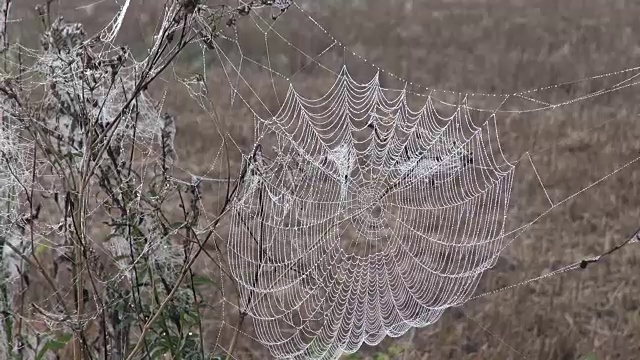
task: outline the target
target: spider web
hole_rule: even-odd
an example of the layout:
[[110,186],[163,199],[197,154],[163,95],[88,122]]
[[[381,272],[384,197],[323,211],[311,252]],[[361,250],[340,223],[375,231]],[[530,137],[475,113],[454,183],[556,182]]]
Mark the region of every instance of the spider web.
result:
[[234,216],[229,244],[231,268],[243,289],[241,303],[254,320],[258,340],[269,344],[277,357],[335,357],[343,351],[354,352],[364,342],[377,344],[385,334],[397,337],[413,326],[424,326],[435,322],[446,308],[464,302],[472,294],[480,275],[494,263],[500,251],[514,168],[501,157],[494,130],[494,116],[477,128],[463,105],[451,118],[439,116],[429,101],[418,113],[408,109],[403,95],[390,99],[383,95],[376,79],[367,84],[357,84],[345,71],[330,93],[319,99],[309,100],[291,90],[283,104],[282,111],[263,125],[277,140],[272,153],[258,149]]
[[[543,114],[638,85],[639,66],[538,88],[508,93],[468,93],[426,87],[402,78],[368,61],[329,32],[301,6],[293,2],[284,13],[257,11],[217,40],[213,60],[203,53],[203,72],[225,79],[230,89],[227,109],[246,108],[253,119],[254,141],[250,148],[236,143],[243,156],[247,171],[231,216],[228,248],[231,271],[240,286],[240,312],[253,319],[253,330],[235,329],[267,346],[274,357],[332,359],[359,349],[363,343],[377,344],[386,336],[398,337],[413,327],[424,327],[437,321],[446,309],[513,287],[579,268],[579,260],[546,274],[488,292],[475,292],[483,273],[494,266],[502,251],[549,213],[635,163],[639,158],[631,158],[589,183],[560,196],[551,196],[535,164],[532,147],[506,154],[501,145],[500,119],[507,117],[538,118]],[[510,219],[509,207],[516,170],[532,174],[549,204],[546,211],[526,219]],[[203,106],[206,92],[194,91]]]

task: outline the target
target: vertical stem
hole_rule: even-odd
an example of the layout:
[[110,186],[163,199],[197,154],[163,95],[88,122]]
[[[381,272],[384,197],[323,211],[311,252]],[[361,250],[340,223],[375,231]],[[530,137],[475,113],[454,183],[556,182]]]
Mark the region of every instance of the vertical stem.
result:
[[[74,252],[74,277],[76,280],[74,284],[76,308],[76,314],[75,316],[79,321],[83,313],[83,270],[82,237],[83,228],[81,219],[83,214],[83,202],[84,200],[82,196],[73,196],[77,202],[79,209],[72,209],[72,213],[73,221],[75,225],[76,233],[73,246]],[[75,360],[82,360],[82,331],[78,331],[74,333],[73,355]]]
[[[83,265],[81,251],[79,244],[74,244],[75,251],[76,271],[77,275],[76,290],[76,305],[77,307],[76,312],[77,312],[76,316],[79,320],[81,318],[83,311],[83,300],[84,298],[82,282],[83,280]],[[75,334],[74,351],[74,360],[82,360],[81,341],[81,331]]]
[[[8,33],[7,28],[7,21],[9,16],[9,12],[11,5],[11,0],[0,0],[0,51],[4,51],[8,50],[9,41],[7,33]],[[6,52],[5,52],[3,58],[3,64],[6,72],[7,59],[6,58]]]
[[236,346],[238,337],[240,332],[240,330],[246,317],[246,313],[245,312],[241,312],[239,318],[237,326],[233,334],[227,353],[231,356],[232,356]]
[[[13,323],[11,315],[12,299],[12,293],[10,289],[10,285],[3,281],[0,285],[0,309],[3,318],[2,325],[2,332],[4,336],[0,341],[4,343],[4,350],[6,353],[1,355],[10,356],[14,336],[13,331]],[[7,56],[9,44],[7,32],[7,21],[11,4],[11,0],[0,0],[0,52],[3,52],[2,56],[4,73],[7,73]],[[2,254],[5,243],[9,238],[0,239],[0,278],[4,280],[6,275],[5,270],[5,262]],[[0,108],[0,131],[3,131],[1,127],[7,126],[4,112]],[[7,202],[6,206],[9,207],[11,203]],[[0,219],[1,223],[6,219]],[[23,283],[23,279],[21,279],[21,287]],[[4,206],[5,204],[0,204],[0,206]],[[0,237],[4,236],[0,233]]]
[[[255,289],[258,285],[259,277],[264,261],[263,240],[264,242],[264,200],[263,187],[260,187],[258,194],[258,198],[260,211],[258,217],[260,220],[260,232],[258,242],[259,262],[254,275],[253,286]],[[239,318],[238,325],[235,330],[227,353],[232,356],[236,346],[238,336],[249,309],[252,304],[255,292],[253,290],[249,295],[245,309],[246,310],[239,310]],[[252,159],[255,165],[260,163],[256,161],[256,157],[259,152],[261,156],[262,147],[259,144],[254,151]]]

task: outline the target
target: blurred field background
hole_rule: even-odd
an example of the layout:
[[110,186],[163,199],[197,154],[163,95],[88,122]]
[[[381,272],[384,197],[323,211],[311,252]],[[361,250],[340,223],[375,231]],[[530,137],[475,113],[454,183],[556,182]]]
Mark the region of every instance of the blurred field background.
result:
[[[366,1],[306,1],[307,9],[330,33],[374,63],[412,81],[435,88],[469,92],[507,93],[564,82],[636,66],[640,63],[640,2],[629,0],[505,0],[497,1],[463,0],[370,0]],[[471,301],[460,308],[448,310],[437,325],[412,331],[398,339],[387,339],[375,347],[364,346],[359,353],[344,358],[355,359],[638,359],[640,330],[639,249],[633,244],[585,269],[543,279]],[[633,87],[552,110],[519,115],[499,115],[497,120],[505,152],[517,158],[528,150],[552,201],[558,202],[610,173],[638,156],[640,149],[638,118],[638,89]],[[640,223],[640,164],[635,163],[560,206],[532,226],[505,251],[497,266],[484,275],[477,293],[500,289],[598,254],[627,239]],[[181,167],[194,173],[206,171],[218,147],[219,138],[198,106],[182,91],[169,91],[164,106],[178,115],[177,144]],[[510,220],[520,225],[548,209],[550,204],[528,162],[523,162],[517,171],[510,208]],[[160,13],[161,0],[134,0],[117,42],[130,46],[134,52],[147,44]],[[82,22],[90,34],[111,18],[117,8],[112,1],[63,0],[52,5],[69,20]],[[241,147],[250,148],[253,139],[251,115],[240,106],[219,106],[219,115]],[[13,18],[23,19],[18,35],[24,41],[31,41],[35,34],[33,8],[35,0],[16,1]],[[325,35],[295,30],[302,23],[290,23],[295,43],[316,54],[328,45]],[[322,93],[332,81],[309,72],[296,79],[297,90],[312,97]],[[211,64],[208,87],[213,98],[228,96],[227,81],[219,77],[220,69]],[[268,356],[259,345],[241,337],[237,355],[241,360]],[[199,51],[182,55],[178,67],[188,74],[202,64]],[[283,55],[274,66],[300,68],[306,64],[305,58]],[[561,88],[564,97],[586,91],[577,85]],[[354,60],[348,64],[353,71],[368,67]],[[274,99],[266,99],[270,106],[277,107]],[[152,89],[161,96],[162,86]],[[256,72],[254,80],[265,74]],[[271,86],[265,76],[264,87]]]

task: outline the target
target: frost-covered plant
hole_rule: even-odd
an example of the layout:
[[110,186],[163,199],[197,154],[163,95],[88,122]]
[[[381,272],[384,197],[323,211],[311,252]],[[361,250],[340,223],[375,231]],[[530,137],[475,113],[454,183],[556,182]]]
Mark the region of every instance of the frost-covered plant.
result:
[[[148,90],[186,47],[198,43],[213,50],[219,33],[259,6],[285,7],[286,1],[251,1],[237,7],[196,0],[168,0],[145,59],[136,59],[126,46],[113,43],[129,4],[126,0],[111,24],[96,34],[88,34],[81,24],[54,17],[48,4],[36,8],[44,28],[40,47],[34,49],[6,41],[7,0],[0,0],[0,39],[3,70],[0,74],[0,251],[2,255],[0,307],[3,318],[0,343],[0,358],[49,358],[55,353],[62,358],[85,359],[91,358],[128,359],[163,357],[201,359],[217,348],[218,344],[205,344],[200,314],[204,302],[198,286],[204,282],[191,268],[216,229],[246,171],[228,180],[216,218],[203,219],[201,181],[197,177],[183,182],[173,177],[178,150],[174,144],[180,118],[163,110],[161,101],[153,100]],[[217,262],[218,273],[224,274],[223,264]],[[207,289],[211,295],[221,290]]]
[[[28,174],[26,164],[26,154],[28,154],[15,139],[16,134],[8,123],[0,123],[0,313],[6,314],[10,312],[14,293],[12,283],[16,281],[23,267],[23,262],[16,250],[24,252],[28,251],[23,240],[24,222],[18,215],[20,207],[20,194],[23,186],[28,186]],[[15,349],[11,349],[10,333],[5,330],[13,324],[9,317],[5,317],[3,326],[0,330],[0,353],[7,353]]]

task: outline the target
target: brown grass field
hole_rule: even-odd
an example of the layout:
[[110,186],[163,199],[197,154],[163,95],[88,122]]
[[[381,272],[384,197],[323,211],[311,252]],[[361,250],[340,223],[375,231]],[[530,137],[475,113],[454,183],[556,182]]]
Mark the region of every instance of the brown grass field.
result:
[[[548,360],[638,359],[640,351],[640,250],[634,242],[589,267],[523,284],[524,281],[602,253],[627,239],[640,225],[640,163],[634,163],[560,205],[532,225],[504,251],[496,267],[483,274],[477,294],[501,291],[475,299],[460,307],[449,309],[435,325],[412,331],[397,339],[386,339],[376,347],[366,346],[344,359],[533,359]],[[630,0],[388,0],[346,1],[314,1],[309,11],[332,34],[376,64],[418,84],[464,92],[511,93],[633,67],[640,63],[640,2]],[[498,114],[497,121],[503,148],[510,159],[520,158],[528,150],[532,161],[522,161],[517,167],[508,221],[523,225],[551,207],[540,183],[545,187],[552,202],[558,203],[613,172],[640,155],[639,97],[635,86],[554,109],[524,114]],[[195,173],[206,171],[219,141],[206,116],[186,94],[177,91],[169,92],[164,106],[178,114],[177,143],[181,167]],[[127,19],[118,41],[138,48],[151,32],[160,0],[139,0]],[[245,108],[220,105],[219,112],[223,123],[242,148],[251,148],[253,121]],[[89,30],[96,28],[114,8],[111,0],[88,8],[77,8],[94,1],[85,0],[61,1],[58,8],[67,18],[86,22]],[[593,80],[540,93],[549,102],[575,97],[625,79],[616,75],[610,80]],[[294,31],[305,22],[285,24],[293,42],[309,53],[317,54],[328,45],[326,36],[317,32]],[[295,88],[311,97],[322,93],[332,81],[311,68],[294,79]],[[211,93],[222,101],[229,94],[219,68],[213,61],[208,69]],[[244,338],[235,356],[241,359],[269,358],[260,345]],[[278,109],[265,72],[243,73],[262,88],[266,105]],[[306,58],[285,51],[275,67],[292,70],[305,66]],[[372,74],[371,67],[352,57],[346,62],[351,70],[364,79]],[[254,40],[256,56],[263,53],[264,39],[247,36],[244,49],[250,57]],[[30,20],[31,0],[17,3],[15,16]],[[185,71],[200,60],[197,52],[180,60]],[[21,36],[27,40],[34,30],[23,26]],[[481,98],[474,104],[493,106]],[[534,163],[540,177],[539,181],[530,163]],[[389,86],[402,86],[389,79]]]

